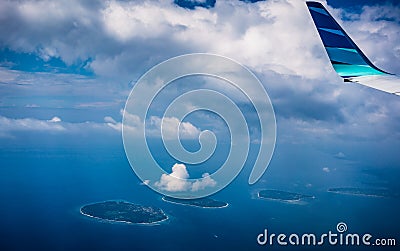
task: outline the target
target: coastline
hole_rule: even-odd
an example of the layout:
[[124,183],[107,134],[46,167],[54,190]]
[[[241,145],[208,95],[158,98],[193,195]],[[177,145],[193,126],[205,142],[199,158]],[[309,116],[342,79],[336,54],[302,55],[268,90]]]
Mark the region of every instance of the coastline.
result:
[[366,194],[360,193],[355,193],[339,191],[332,191],[329,189],[328,188],[327,192],[331,193],[347,195],[354,196],[368,197],[379,198],[387,198],[387,196],[381,195]]
[[229,206],[229,203],[225,202],[223,202],[227,204],[226,205],[218,207],[213,207],[201,206],[190,204],[182,203],[171,201],[165,198],[165,197],[164,195],[161,199],[165,202],[186,206],[196,207],[201,208],[212,209],[216,209],[225,208]]
[[[109,223],[132,224],[130,225],[143,225],[141,226],[148,225],[146,226],[156,225],[163,222],[167,221],[169,218],[169,216],[161,209],[160,208],[161,212],[166,218],[158,221],[150,222],[133,222],[121,220],[117,220],[107,219],[96,216],[91,215],[86,213],[82,211],[83,207],[84,207],[91,204],[88,204],[81,206],[79,210],[80,214],[87,217],[98,220],[99,221],[103,221]],[[131,203],[123,200],[119,200],[117,201],[122,201],[126,203]],[[101,202],[96,202],[99,203],[103,203],[108,201],[103,201]]]
[[[281,202],[295,204],[299,204],[303,202],[306,203],[305,199],[315,199],[315,196],[303,195],[307,197],[301,198],[288,200],[276,198],[269,198],[261,196],[260,195],[261,190],[257,192],[257,197],[260,199],[265,200],[269,200]],[[300,195],[302,195],[301,193]]]
[[264,197],[260,196],[260,192],[257,193],[258,198],[266,200],[270,200],[282,202],[292,203],[297,202],[301,202],[301,199],[285,200],[283,199],[269,198]]

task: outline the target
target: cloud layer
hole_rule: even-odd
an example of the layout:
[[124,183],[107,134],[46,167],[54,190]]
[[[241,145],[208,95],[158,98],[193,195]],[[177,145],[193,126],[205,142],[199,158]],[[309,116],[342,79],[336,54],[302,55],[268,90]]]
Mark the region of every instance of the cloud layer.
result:
[[[129,79],[160,61],[181,53],[205,51],[217,53],[231,57],[258,70],[271,69],[281,73],[315,77],[324,76],[329,68],[304,3],[297,0],[260,2],[251,4],[238,1],[217,1],[215,7],[210,9],[200,8],[189,10],[177,7],[173,2],[163,1],[93,1],[89,4],[79,1],[45,1],[32,1],[4,2],[0,8],[1,21],[0,40],[3,47],[22,52],[35,53],[43,59],[60,58],[68,64],[89,59],[87,67],[93,70],[97,75],[114,77],[123,75]],[[399,7],[385,5],[365,8],[361,14],[347,13],[340,10],[332,10],[336,16],[350,18],[344,25],[369,56],[381,66],[385,66],[395,72],[400,72],[399,66],[393,66],[390,62],[400,59],[398,40]]]
[[[0,88],[0,105],[8,115],[3,115],[3,129],[6,123],[20,123],[19,119],[45,120],[29,114],[28,109],[54,108],[73,109],[86,112],[77,122],[91,121],[104,126],[104,116],[106,125],[119,130],[121,117],[119,113],[130,90],[136,79],[152,66],[172,56],[194,52],[208,52],[221,54],[232,58],[249,67],[262,81],[271,97],[278,119],[278,125],[285,133],[280,139],[294,142],[303,137],[312,137],[366,139],[399,138],[400,119],[398,99],[360,86],[343,84],[330,65],[304,2],[296,0],[247,3],[240,1],[217,1],[213,8],[197,8],[190,10],[178,7],[171,1],[93,1],[89,3],[82,1],[7,1],[0,5],[0,48],[23,54],[31,54],[51,64],[51,59],[59,59],[68,66],[85,62],[82,67],[93,72],[95,77],[87,77],[74,74],[37,73],[14,70],[9,69],[24,62],[1,62],[0,75],[2,84]],[[400,58],[399,7],[389,4],[366,6],[356,12],[327,7],[371,60],[383,69],[395,73],[400,73]],[[195,138],[200,130],[191,123],[182,125],[187,138]],[[160,121],[155,116],[152,123],[156,128]],[[25,107],[23,116],[20,110],[12,112],[14,108]],[[66,116],[62,110],[56,115],[62,118]],[[30,128],[36,128],[35,120]],[[17,119],[11,122],[6,119]]]

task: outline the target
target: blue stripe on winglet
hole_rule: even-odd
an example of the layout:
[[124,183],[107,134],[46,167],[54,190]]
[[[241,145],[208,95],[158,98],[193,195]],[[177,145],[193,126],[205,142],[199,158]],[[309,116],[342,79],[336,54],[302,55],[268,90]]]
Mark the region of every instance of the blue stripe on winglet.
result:
[[345,36],[341,30],[332,29],[324,28],[319,28],[319,29],[329,32],[333,33],[338,35]]

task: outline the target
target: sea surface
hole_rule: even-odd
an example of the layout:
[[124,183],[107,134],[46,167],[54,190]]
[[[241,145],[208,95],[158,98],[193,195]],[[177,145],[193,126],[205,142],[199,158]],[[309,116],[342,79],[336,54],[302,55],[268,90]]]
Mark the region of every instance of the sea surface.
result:
[[[336,225],[340,222],[345,222],[349,233],[369,233],[375,237],[394,238],[400,243],[399,198],[394,196],[381,198],[346,195],[326,192],[331,187],[349,186],[356,187],[384,186],[398,192],[398,186],[394,186],[390,177],[400,177],[398,172],[388,169],[389,179],[381,168],[379,173],[359,167],[355,163],[351,169],[345,163],[340,175],[327,178],[325,173],[318,169],[318,173],[311,175],[316,168],[312,163],[305,163],[303,168],[298,166],[299,161],[292,163],[281,152],[272,162],[267,172],[256,185],[251,186],[247,184],[248,174],[252,167],[246,167],[234,182],[224,190],[212,196],[212,198],[230,203],[227,208],[209,209],[186,206],[163,202],[162,196],[144,186],[134,173],[126,159],[122,144],[117,139],[111,146],[105,144],[40,144],[18,145],[0,148],[1,165],[0,170],[0,250],[7,250],[270,250],[309,250],[309,246],[279,246],[276,242],[271,246],[260,246],[255,238],[267,228],[269,233],[299,233],[314,233],[318,235],[336,230]],[[104,222],[81,215],[79,209],[85,204],[114,199],[123,200],[142,205],[160,207],[170,219],[158,225],[148,226]],[[316,196],[313,200],[302,203],[288,203],[257,198],[257,192],[263,189],[276,189]],[[326,246],[322,247],[314,246],[311,250],[364,250],[364,247]],[[339,166],[341,160],[331,160]],[[396,250],[385,246],[385,250]],[[314,158],[325,158],[321,155]],[[288,165],[293,167],[289,172]]]

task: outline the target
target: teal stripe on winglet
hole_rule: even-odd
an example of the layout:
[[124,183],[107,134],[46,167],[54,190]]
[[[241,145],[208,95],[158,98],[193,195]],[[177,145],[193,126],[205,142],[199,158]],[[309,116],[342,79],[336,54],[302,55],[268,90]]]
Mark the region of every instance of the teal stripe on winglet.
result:
[[336,48],[340,50],[348,51],[356,53],[357,53],[359,52],[355,49],[347,48]]
[[342,31],[333,29],[323,28],[318,28],[318,29],[326,31],[332,33],[342,36],[345,36]]
[[386,74],[373,68],[367,65],[349,65],[337,64],[333,64],[333,66],[336,72],[342,77],[349,77],[353,76],[353,77],[357,76],[374,75],[382,75]]
[[310,7],[308,8],[319,13],[325,15],[330,16],[328,14],[325,10],[318,8],[314,7]]
[[359,54],[355,49],[349,49],[330,47],[326,47],[326,50],[331,61],[335,61],[353,65],[368,65],[365,61]]

